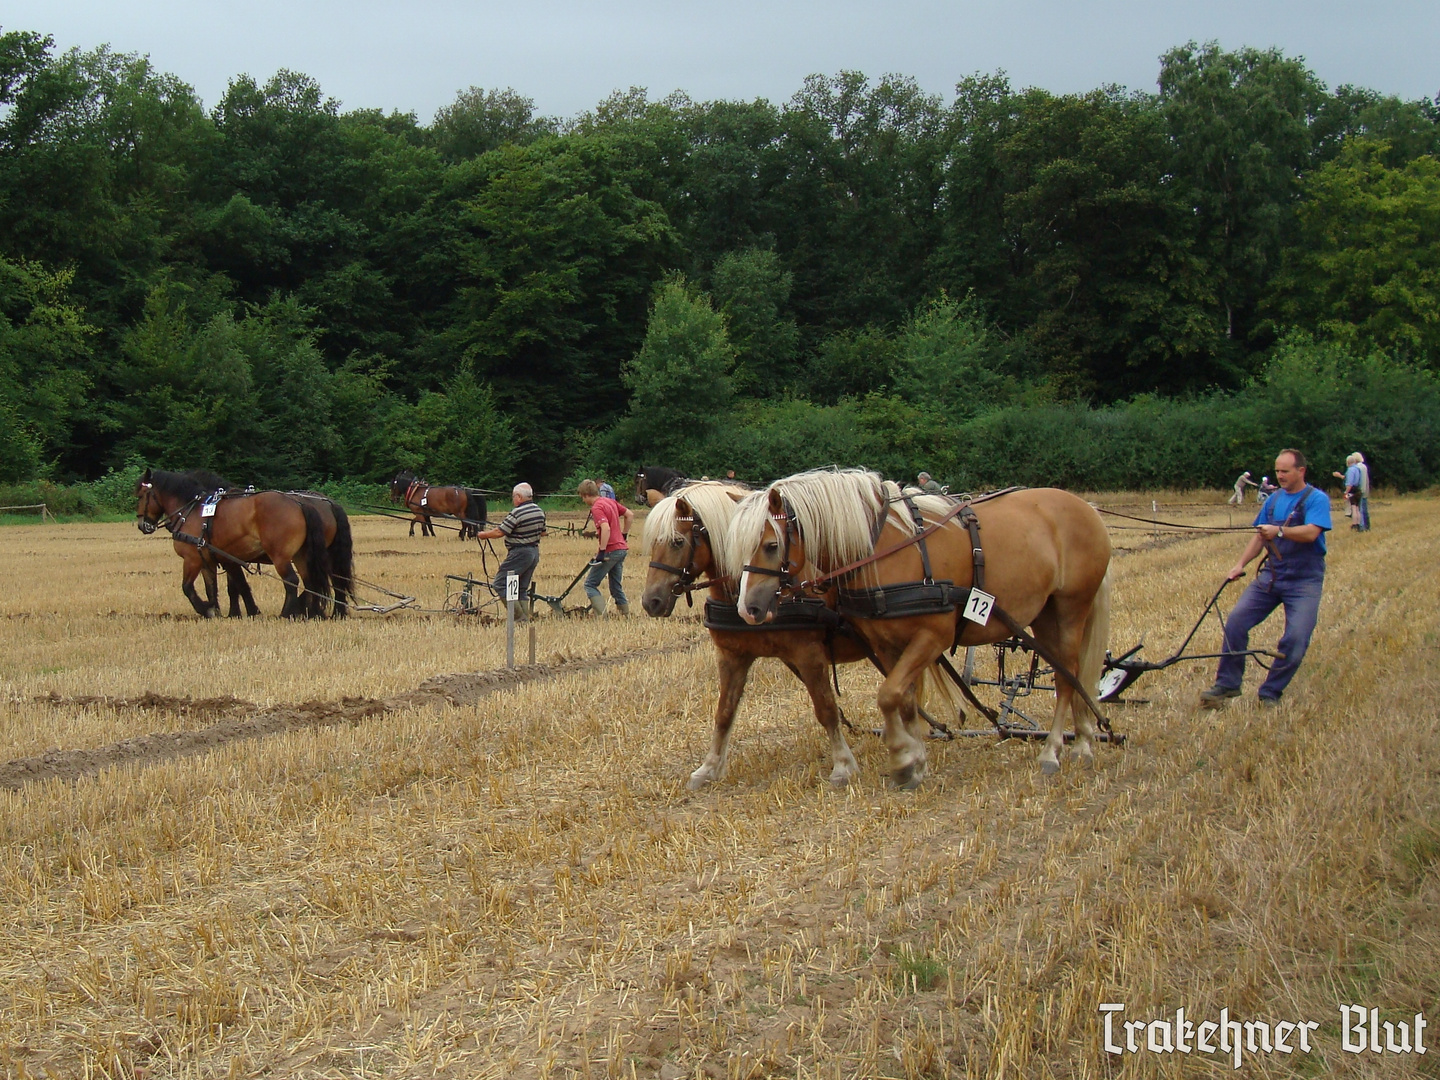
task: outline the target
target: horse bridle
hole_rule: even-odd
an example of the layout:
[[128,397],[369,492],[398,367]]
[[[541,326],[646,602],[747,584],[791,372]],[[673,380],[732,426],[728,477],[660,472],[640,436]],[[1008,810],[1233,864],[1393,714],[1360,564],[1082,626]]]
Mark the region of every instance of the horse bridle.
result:
[[689,522],[691,526],[689,548],[685,565],[680,567],[652,559],[649,564],[650,568],[658,569],[677,576],[677,580],[670,585],[671,594],[677,597],[683,594],[687,600],[687,606],[693,606],[693,592],[698,571],[695,565],[695,555],[698,538],[705,538],[708,544],[708,531],[698,513],[692,509],[691,514],[687,517],[677,517],[676,522]]
[[782,498],[782,513],[767,515],[772,523],[782,523],[784,528],[776,528],[782,539],[782,557],[778,569],[747,564],[742,567],[742,572],[779,578],[778,591],[781,595],[796,595],[804,592],[805,584],[797,579],[796,572],[801,568],[792,564],[790,556],[792,535],[799,539],[798,522],[793,508],[788,500]]
[[[166,515],[157,497],[154,500],[159,510],[153,520],[147,515],[137,513],[137,524],[143,535],[153,535],[161,526],[173,536],[182,528],[190,512],[206,497],[203,493],[196,496],[183,506]],[[153,485],[147,482],[141,485],[146,492],[147,502],[153,498]]]

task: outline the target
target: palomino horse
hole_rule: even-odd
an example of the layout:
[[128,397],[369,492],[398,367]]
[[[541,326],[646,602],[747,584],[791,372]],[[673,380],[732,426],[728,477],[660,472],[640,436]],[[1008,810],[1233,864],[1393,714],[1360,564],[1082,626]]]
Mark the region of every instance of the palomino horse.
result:
[[[1052,727],[1038,760],[1047,774],[1058,770],[1066,714],[1074,716],[1076,755],[1085,763],[1093,762],[1093,723],[1086,700],[1058,673],[1061,665],[1092,694],[1101,672],[1108,638],[1110,543],[1099,513],[1082,500],[1059,489],[1027,489],[976,502],[967,514],[954,499],[905,493],[870,471],[824,470],[799,474],[772,484],[759,501],[742,504],[732,525],[732,542],[752,555],[740,579],[738,609],[745,621],[756,625],[774,619],[780,593],[806,593],[838,582],[841,611],[867,640],[888,671],[878,695],[895,782],[905,788],[921,781],[927,764],[923,741],[915,737],[909,691],[919,675],[948,648],[998,642],[1025,625],[1057,664],[1056,703]],[[984,625],[961,617],[978,564],[986,568],[984,590],[995,598]],[[962,521],[973,514],[990,561],[984,563]],[[910,508],[923,517],[923,533]]]
[[461,540],[472,538],[487,525],[487,508],[485,500],[480,493],[460,486],[434,486],[407,470],[397,474],[390,486],[392,502],[402,504],[414,514],[408,534],[413,537],[415,523],[420,523],[423,536],[435,536],[435,531],[430,518],[436,514],[453,517],[460,521],[459,536]]
[[[859,767],[841,731],[839,709],[828,677],[831,664],[858,662],[868,656],[864,644],[845,630],[822,601],[807,601],[800,612],[785,604],[779,625],[769,629],[748,629],[735,614],[735,575],[725,576],[724,568],[735,562],[727,535],[739,499],[765,497],[721,482],[695,482],[657,503],[646,519],[644,540],[651,559],[641,603],[648,616],[664,618],[672,614],[677,597],[697,583],[710,585],[706,619],[718,659],[720,684],[711,749],[701,765],[690,775],[689,788],[698,789],[721,778],[727,763],[730,731],[754,661],[763,657],[779,658],[807,687],[817,720],[829,737],[833,766],[829,781],[842,786],[858,775]],[[734,623],[731,629],[716,624]]]
[[[138,528],[149,535],[161,524],[174,536],[174,548],[184,561],[183,591],[199,615],[206,617],[218,616],[216,560],[238,563],[269,561],[286,585],[286,599],[281,616],[323,615],[330,590],[328,557],[322,520],[310,500],[297,500],[280,492],[268,491],[219,499],[207,515],[207,491],[202,484],[183,474],[147,469],[136,485]],[[194,580],[204,572],[208,601],[202,601],[195,590]],[[298,595],[303,583],[306,596]]]
[[654,508],[665,497],[690,482],[679,471],[665,467],[652,465],[643,467],[636,475],[636,502]]

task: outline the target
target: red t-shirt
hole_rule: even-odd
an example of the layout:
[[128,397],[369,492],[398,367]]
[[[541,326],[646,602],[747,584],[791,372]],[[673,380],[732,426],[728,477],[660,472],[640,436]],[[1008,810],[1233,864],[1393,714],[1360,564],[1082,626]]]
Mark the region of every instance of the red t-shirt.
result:
[[622,516],[619,505],[616,501],[605,497],[598,497],[591,506],[590,514],[595,523],[598,535],[602,522],[609,524],[609,540],[603,551],[608,552],[618,550],[628,550],[628,545],[621,532],[621,524]]

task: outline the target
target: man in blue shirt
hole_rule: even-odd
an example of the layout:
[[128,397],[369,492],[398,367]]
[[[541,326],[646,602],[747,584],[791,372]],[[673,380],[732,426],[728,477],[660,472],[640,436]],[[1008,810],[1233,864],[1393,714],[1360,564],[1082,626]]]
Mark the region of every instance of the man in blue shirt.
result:
[[1280,488],[1266,499],[1254,521],[1255,533],[1227,577],[1231,581],[1243,576],[1246,565],[1267,549],[1271,555],[1240,598],[1225,625],[1224,646],[1214,686],[1200,694],[1201,707],[1216,708],[1241,694],[1249,632],[1282,604],[1285,610],[1285,628],[1277,649],[1283,657],[1275,661],[1258,692],[1261,705],[1276,705],[1303,659],[1316,624],[1325,571],[1326,534],[1332,527],[1328,496],[1306,483],[1307,461],[1299,451],[1285,448],[1276,458],[1275,476]]

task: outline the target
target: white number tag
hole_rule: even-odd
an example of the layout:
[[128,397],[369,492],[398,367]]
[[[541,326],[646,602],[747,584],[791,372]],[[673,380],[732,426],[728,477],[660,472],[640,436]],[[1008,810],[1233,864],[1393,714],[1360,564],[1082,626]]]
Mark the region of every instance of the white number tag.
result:
[[983,591],[973,588],[962,612],[964,618],[982,626],[987,625],[995,602],[995,597]]
[[424,495],[420,501],[420,506],[428,506],[428,495]]
[[519,577],[515,574],[511,574],[507,577],[506,584],[506,598],[507,602],[516,601],[520,600],[519,591]]
[[207,503],[202,506],[201,511],[202,518],[209,518],[214,516],[217,504],[213,503]]

